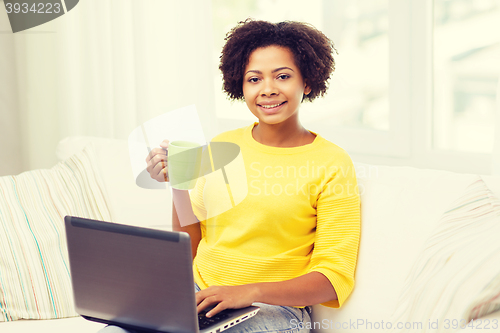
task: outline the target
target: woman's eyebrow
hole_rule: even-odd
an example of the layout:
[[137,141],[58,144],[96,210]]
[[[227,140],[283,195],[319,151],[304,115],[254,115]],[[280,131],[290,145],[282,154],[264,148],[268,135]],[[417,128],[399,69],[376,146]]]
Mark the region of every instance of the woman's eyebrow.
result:
[[288,67],[279,67],[281,68],[274,69],[272,72],[272,73],[283,70],[284,69],[288,69],[292,71],[293,73],[293,69],[292,69]]
[[[293,71],[294,70],[289,67],[278,67],[280,68],[275,68],[277,69],[272,70],[272,73],[276,73],[274,72],[280,71],[284,69],[288,69],[292,71],[293,73]],[[251,72],[259,74],[262,74],[262,72],[258,70],[248,70],[245,74],[245,75]]]

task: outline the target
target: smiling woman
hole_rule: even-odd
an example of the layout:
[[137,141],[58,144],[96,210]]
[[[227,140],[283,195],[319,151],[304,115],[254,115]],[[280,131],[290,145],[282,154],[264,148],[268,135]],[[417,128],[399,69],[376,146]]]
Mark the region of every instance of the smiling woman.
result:
[[[351,159],[343,149],[314,132],[308,130],[300,123],[298,115],[303,100],[312,101],[326,92],[328,80],[334,69],[333,44],[324,34],[307,24],[295,22],[272,23],[263,21],[247,20],[239,23],[227,36],[219,67],[222,71],[225,91],[231,100],[245,100],[248,110],[260,120],[245,127],[219,134],[211,141],[235,143],[240,147],[246,170],[254,172],[240,180],[251,188],[251,192],[237,205],[221,214],[212,214],[221,206],[221,186],[217,179],[208,175],[199,178],[195,187],[190,194],[193,212],[200,223],[182,227],[175,206],[172,217],[174,230],[190,233],[196,252],[193,265],[195,282],[200,289],[196,297],[199,312],[214,306],[206,315],[210,317],[226,309],[246,307],[256,302],[261,308],[257,315],[237,326],[230,328],[227,332],[308,332],[307,326],[299,329],[292,325],[291,318],[306,323],[310,322],[310,305],[321,304],[331,307],[341,307],[354,288],[354,277],[360,233],[360,205],[355,174]],[[148,157],[148,170],[153,170],[151,176],[162,181],[156,174],[168,172],[163,163],[165,155],[153,150]],[[269,170],[298,170],[298,175],[292,172],[273,174]],[[300,172],[314,167],[318,172]]]

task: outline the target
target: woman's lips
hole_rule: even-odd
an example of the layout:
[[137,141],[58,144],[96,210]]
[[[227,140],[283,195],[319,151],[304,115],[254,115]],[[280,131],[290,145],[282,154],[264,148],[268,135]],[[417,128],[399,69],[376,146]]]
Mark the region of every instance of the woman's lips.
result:
[[267,114],[273,114],[278,112],[287,102],[285,101],[280,104],[274,107],[268,108],[270,107],[263,107],[262,105],[258,104],[259,109],[264,113]]

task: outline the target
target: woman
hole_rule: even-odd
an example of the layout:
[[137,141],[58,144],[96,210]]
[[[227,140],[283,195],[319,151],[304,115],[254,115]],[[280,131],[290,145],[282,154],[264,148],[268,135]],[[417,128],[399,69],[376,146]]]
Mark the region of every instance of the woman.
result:
[[[283,22],[275,24],[263,21],[246,20],[240,23],[228,33],[222,53],[220,67],[223,74],[224,90],[231,99],[245,101],[249,109],[259,121],[247,127],[222,133],[211,140],[235,143],[240,147],[247,174],[248,193],[244,200],[233,208],[215,216],[210,213],[217,209],[219,185],[208,177],[200,178],[190,196],[194,213],[200,222],[181,227],[175,206],[173,210],[174,230],[189,232],[191,237],[194,256],[194,270],[199,311],[213,307],[206,315],[211,316],[225,309],[245,307],[255,303],[262,308],[256,316],[225,332],[303,332],[314,326],[310,320],[311,305],[318,304],[340,308],[353,289],[360,230],[360,206],[354,170],[351,160],[345,151],[313,132],[307,130],[300,124],[298,113],[302,100],[312,101],[326,92],[328,80],[334,69],[333,44],[324,34],[309,25],[296,22]],[[168,174],[165,149],[156,148],[148,157],[148,172],[159,181],[165,181]],[[166,149],[169,141],[164,141],[161,146]]]

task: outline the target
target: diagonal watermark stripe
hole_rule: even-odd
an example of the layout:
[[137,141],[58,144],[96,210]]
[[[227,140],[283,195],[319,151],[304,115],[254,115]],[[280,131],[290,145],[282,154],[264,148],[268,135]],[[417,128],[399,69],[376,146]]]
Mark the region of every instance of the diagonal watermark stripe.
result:
[[9,19],[13,34],[19,32],[44,24],[57,18],[63,15],[72,9],[78,4],[79,0],[4,0],[4,6]]

